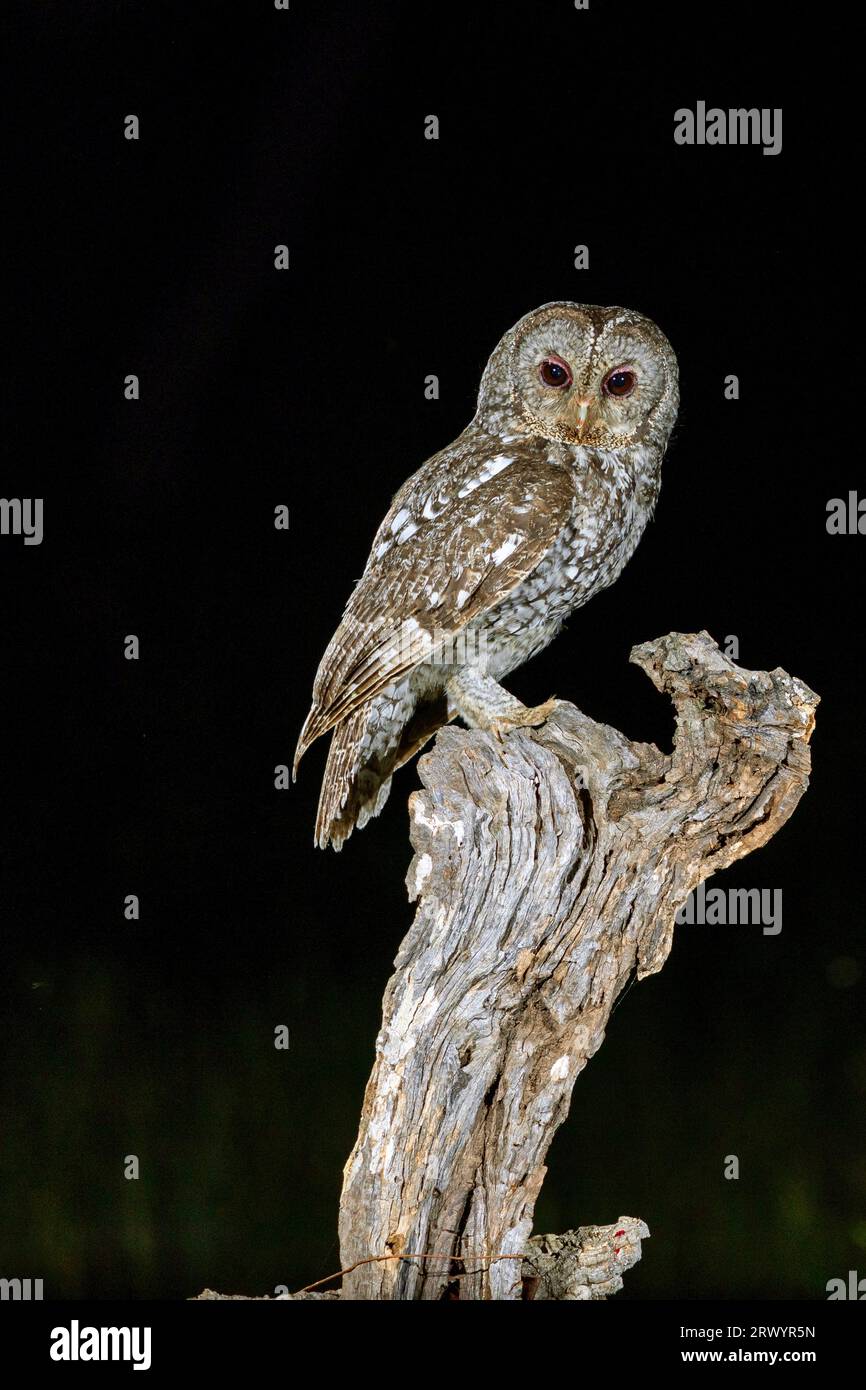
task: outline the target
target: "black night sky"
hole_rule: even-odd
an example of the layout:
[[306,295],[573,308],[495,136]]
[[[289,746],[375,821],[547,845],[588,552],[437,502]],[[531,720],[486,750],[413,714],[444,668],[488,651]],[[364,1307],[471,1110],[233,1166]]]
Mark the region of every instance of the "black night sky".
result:
[[[849,271],[832,229],[847,220],[848,153],[818,88],[828,80],[817,48],[805,83],[746,4],[713,9],[628,3],[409,6],[397,3],[79,4],[11,5],[5,20],[15,58],[8,127],[10,228],[3,496],[44,498],[44,543],[2,535],[3,776],[0,1118],[0,1274],[42,1276],[52,1297],[182,1298],[210,1287],[254,1294],[305,1284],[338,1268],[336,1213],[392,962],[409,921],[407,795],[418,783],[414,767],[400,773],[386,811],[334,857],[311,844],[325,744],[309,754],[291,791],[274,790],[274,766],[290,762],[317,666],[396,487],[470,420],[482,367],[501,334],[526,311],[553,298],[636,307],[660,323],[680,358],[682,404],[655,517],[619,583],[574,616],[557,642],[509,680],[527,704],[555,693],[631,736],[670,747],[672,710],[627,658],[631,646],[675,629],[737,636],[742,666],[787,669],[820,693],[812,787],[778,838],[713,883],[783,890],[784,928],[681,926],[665,969],[623,996],[553,1146],[535,1227],[543,1232],[639,1214],[653,1232],[621,1298],[825,1298],[826,1280],[866,1266],[864,946],[859,844],[864,769],[859,658],[863,537],[826,533],[827,500],[866,487],[853,406],[848,296],[831,288]],[[783,148],[676,146],[673,112],[697,104],[784,108]],[[140,401],[123,399],[126,374],[140,376]],[[140,660],[123,660],[125,635],[140,637]],[[140,921],[123,919],[128,893],[140,895]],[[125,1155],[140,1156],[140,1180],[124,1180]],[[290,246],[290,270],[274,269],[274,246]],[[740,1156],[740,1180],[724,1180],[726,1154]],[[290,1027],[290,1051],[273,1049],[276,1025]],[[289,532],[273,529],[276,505],[290,507]],[[140,139],[123,139],[126,114],[139,115]],[[428,113],[440,117],[439,141],[423,138]],[[589,269],[574,269],[575,245],[589,246]],[[740,400],[724,399],[727,375],[739,376]],[[429,373],[440,377],[440,399],[423,397]]]

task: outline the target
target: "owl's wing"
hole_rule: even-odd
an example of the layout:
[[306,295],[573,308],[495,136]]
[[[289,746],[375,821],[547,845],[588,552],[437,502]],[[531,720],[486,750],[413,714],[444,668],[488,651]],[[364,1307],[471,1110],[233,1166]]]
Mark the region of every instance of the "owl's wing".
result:
[[398,494],[375,539],[372,554],[321,663],[314,686],[313,705],[300,735],[294,768],[310,744],[423,661],[478,616],[494,607],[534,569],[569,519],[576,500],[573,482],[567,471],[542,459],[512,460],[498,456],[468,476],[458,470],[450,488],[440,468],[429,474],[431,486],[423,487],[417,474]]

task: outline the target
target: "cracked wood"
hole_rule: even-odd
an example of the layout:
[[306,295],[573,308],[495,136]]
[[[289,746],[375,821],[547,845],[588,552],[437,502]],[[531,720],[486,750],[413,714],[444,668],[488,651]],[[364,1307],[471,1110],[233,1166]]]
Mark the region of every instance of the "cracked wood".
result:
[[[423,789],[410,798],[413,856],[406,883],[418,907],[385,993],[382,1022],[356,1143],[345,1169],[340,1215],[341,1264],[344,1268],[370,1256],[420,1251],[429,1257],[362,1265],[344,1278],[342,1297],[379,1300],[480,1299],[513,1300],[527,1296],[525,1268],[515,1256],[529,1253],[534,1205],[543,1181],[547,1148],[567,1113],[576,1077],[602,1043],[611,1008],[632,974],[640,979],[660,969],[671,947],[675,914],[699,882],[765,843],[787,820],[808,785],[810,739],[818,697],[785,671],[753,672],[738,668],[704,632],[671,635],[635,648],[631,657],[675,704],[676,732],[672,754],[630,739],[561,702],[543,728],[510,733],[502,743],[490,734],[445,728],[419,766]],[[585,1293],[546,1293],[542,1297],[584,1297]],[[602,1282],[616,1288],[615,1266]]]

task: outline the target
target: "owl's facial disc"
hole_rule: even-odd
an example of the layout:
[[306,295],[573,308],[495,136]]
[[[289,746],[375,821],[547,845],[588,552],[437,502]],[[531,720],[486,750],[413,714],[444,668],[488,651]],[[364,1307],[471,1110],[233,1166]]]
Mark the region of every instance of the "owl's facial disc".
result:
[[549,306],[529,316],[516,336],[512,365],[513,399],[519,419],[533,433],[552,440],[611,450],[643,436],[656,406],[660,403],[668,386],[668,371],[674,355],[656,326],[642,316],[619,309],[564,305]]

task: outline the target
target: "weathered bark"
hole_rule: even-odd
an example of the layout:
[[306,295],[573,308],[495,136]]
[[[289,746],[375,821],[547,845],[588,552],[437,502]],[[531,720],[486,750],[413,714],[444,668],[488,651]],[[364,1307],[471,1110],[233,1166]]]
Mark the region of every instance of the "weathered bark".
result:
[[634,1218],[622,1217],[613,1225],[584,1227],[559,1235],[542,1235],[531,1237],[521,1265],[524,1296],[534,1300],[567,1301],[604,1299],[622,1289],[622,1272],[637,1263],[641,1254],[641,1241],[650,1235],[645,1223]]
[[[601,1044],[613,1004],[633,972],[640,979],[660,969],[670,950],[676,912],[699,882],[768,841],[790,815],[807,786],[816,695],[784,671],[750,672],[735,667],[707,634],[674,634],[634,649],[631,657],[675,703],[677,727],[672,755],[630,740],[562,702],[543,728],[512,732],[500,743],[493,735],[445,728],[419,766],[424,789],[410,799],[414,855],[406,881],[419,909],[394,963],[355,1149],[346,1165],[340,1215],[341,1263],[344,1268],[375,1255],[414,1256],[362,1265],[344,1276],[342,1296],[355,1299],[438,1299],[456,1290],[462,1299],[602,1296],[618,1287],[617,1270],[634,1261],[645,1226],[634,1220],[622,1248],[610,1245],[615,1228],[586,1228],[572,1236],[542,1238],[561,1262],[557,1275],[530,1233],[548,1146],[567,1113],[575,1078]],[[612,1251],[612,1267],[598,1267],[598,1232]],[[591,1293],[584,1246],[600,1271]]]
[[[644,1223],[629,1217],[621,1217],[617,1222],[605,1227],[591,1226],[557,1236],[536,1236],[531,1239],[520,1263],[525,1297],[536,1300],[597,1300],[606,1298],[622,1288],[622,1272],[640,1260],[641,1241],[650,1235]],[[293,1294],[287,1293],[259,1296],[222,1294],[206,1288],[191,1301],[277,1301],[339,1299],[342,1295],[340,1288],[324,1289],[338,1277],[338,1273]]]

